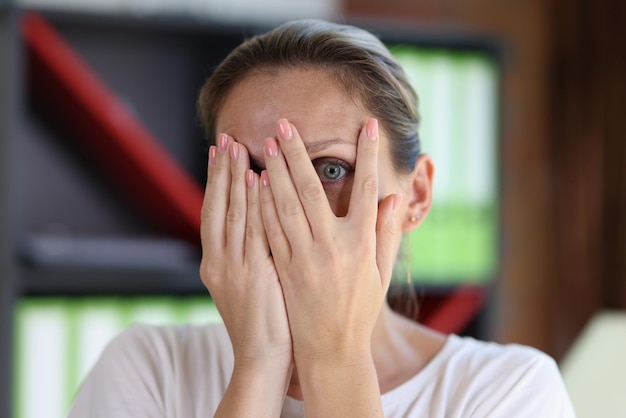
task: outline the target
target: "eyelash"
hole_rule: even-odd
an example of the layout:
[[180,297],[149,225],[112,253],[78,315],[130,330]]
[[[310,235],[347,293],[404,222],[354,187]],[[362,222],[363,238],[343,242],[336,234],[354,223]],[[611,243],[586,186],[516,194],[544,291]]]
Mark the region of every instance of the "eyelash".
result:
[[[336,183],[340,182],[344,180],[350,175],[354,173],[354,168],[348,163],[342,160],[334,158],[319,158],[312,161],[318,175],[323,183]],[[339,166],[343,171],[344,169],[344,174],[342,178],[334,180],[330,179],[324,179],[322,170],[318,167],[325,164],[333,164]],[[264,168],[257,165],[251,162],[250,168],[256,173],[260,175],[261,172]]]
[[[315,160],[314,159],[313,164],[317,173],[323,183],[337,183],[343,181],[354,172],[354,168],[349,164],[342,160],[334,158],[319,158]],[[340,178],[336,179],[332,179],[324,178],[323,165],[335,165],[339,167],[343,170],[343,174]]]

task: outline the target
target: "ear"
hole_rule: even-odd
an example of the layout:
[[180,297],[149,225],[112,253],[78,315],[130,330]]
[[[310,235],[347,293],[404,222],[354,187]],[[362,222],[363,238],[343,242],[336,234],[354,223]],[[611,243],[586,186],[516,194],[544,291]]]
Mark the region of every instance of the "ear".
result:
[[407,210],[402,221],[402,228],[403,232],[410,232],[419,226],[426,217],[430,209],[432,202],[432,194],[434,174],[434,164],[430,156],[423,154],[418,157],[413,173],[410,176],[409,189],[406,196],[409,198]]

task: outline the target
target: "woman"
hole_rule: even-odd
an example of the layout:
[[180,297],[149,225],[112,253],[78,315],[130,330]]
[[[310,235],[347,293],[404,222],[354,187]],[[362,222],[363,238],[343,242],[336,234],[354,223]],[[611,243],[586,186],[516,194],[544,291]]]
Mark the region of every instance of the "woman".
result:
[[199,115],[211,143],[201,233],[203,252],[200,275],[224,319],[224,325],[200,327],[135,327],[118,337],[108,348],[80,390],[70,416],[137,417],[143,416],[220,417],[359,417],[574,416],[555,363],[545,355],[529,347],[499,345],[439,334],[393,313],[384,301],[403,232],[417,228],[430,210],[434,167],[430,157],[419,153],[417,99],[399,65],[379,40],[361,29],[319,21],[295,21],[241,44],[214,72],[200,92]]

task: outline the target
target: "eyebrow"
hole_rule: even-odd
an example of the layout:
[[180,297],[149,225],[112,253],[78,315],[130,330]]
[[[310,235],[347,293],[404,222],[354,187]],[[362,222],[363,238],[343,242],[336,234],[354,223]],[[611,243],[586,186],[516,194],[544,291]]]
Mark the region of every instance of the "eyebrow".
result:
[[310,154],[315,153],[323,150],[330,147],[330,146],[339,144],[340,145],[351,145],[356,147],[356,143],[340,138],[333,138],[331,139],[317,141],[312,144],[306,144],[305,147],[309,155]]
[[[356,147],[356,143],[344,139],[338,138],[329,139],[318,141],[312,144],[305,144],[308,155],[322,151],[328,148],[333,145],[351,145]],[[260,174],[261,171],[265,169],[264,159],[260,158],[250,155],[250,169],[254,171],[255,173]]]

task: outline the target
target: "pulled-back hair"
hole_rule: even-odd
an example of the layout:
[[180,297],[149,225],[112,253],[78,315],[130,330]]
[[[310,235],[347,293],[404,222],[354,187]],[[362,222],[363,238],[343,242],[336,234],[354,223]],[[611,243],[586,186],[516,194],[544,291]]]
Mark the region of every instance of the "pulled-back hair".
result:
[[407,173],[411,172],[420,153],[420,143],[418,135],[419,114],[417,108],[417,96],[408,81],[402,68],[386,47],[377,37],[366,31],[353,26],[337,24],[319,20],[298,20],[283,24],[275,29],[247,40],[232,51],[213,72],[201,89],[198,101],[198,114],[208,141],[215,144],[217,117],[221,106],[235,85],[247,77],[283,69],[298,68],[317,68],[325,71],[333,77],[348,95],[356,97],[368,112],[379,120],[381,128],[390,139],[390,152],[394,167],[398,172]]

